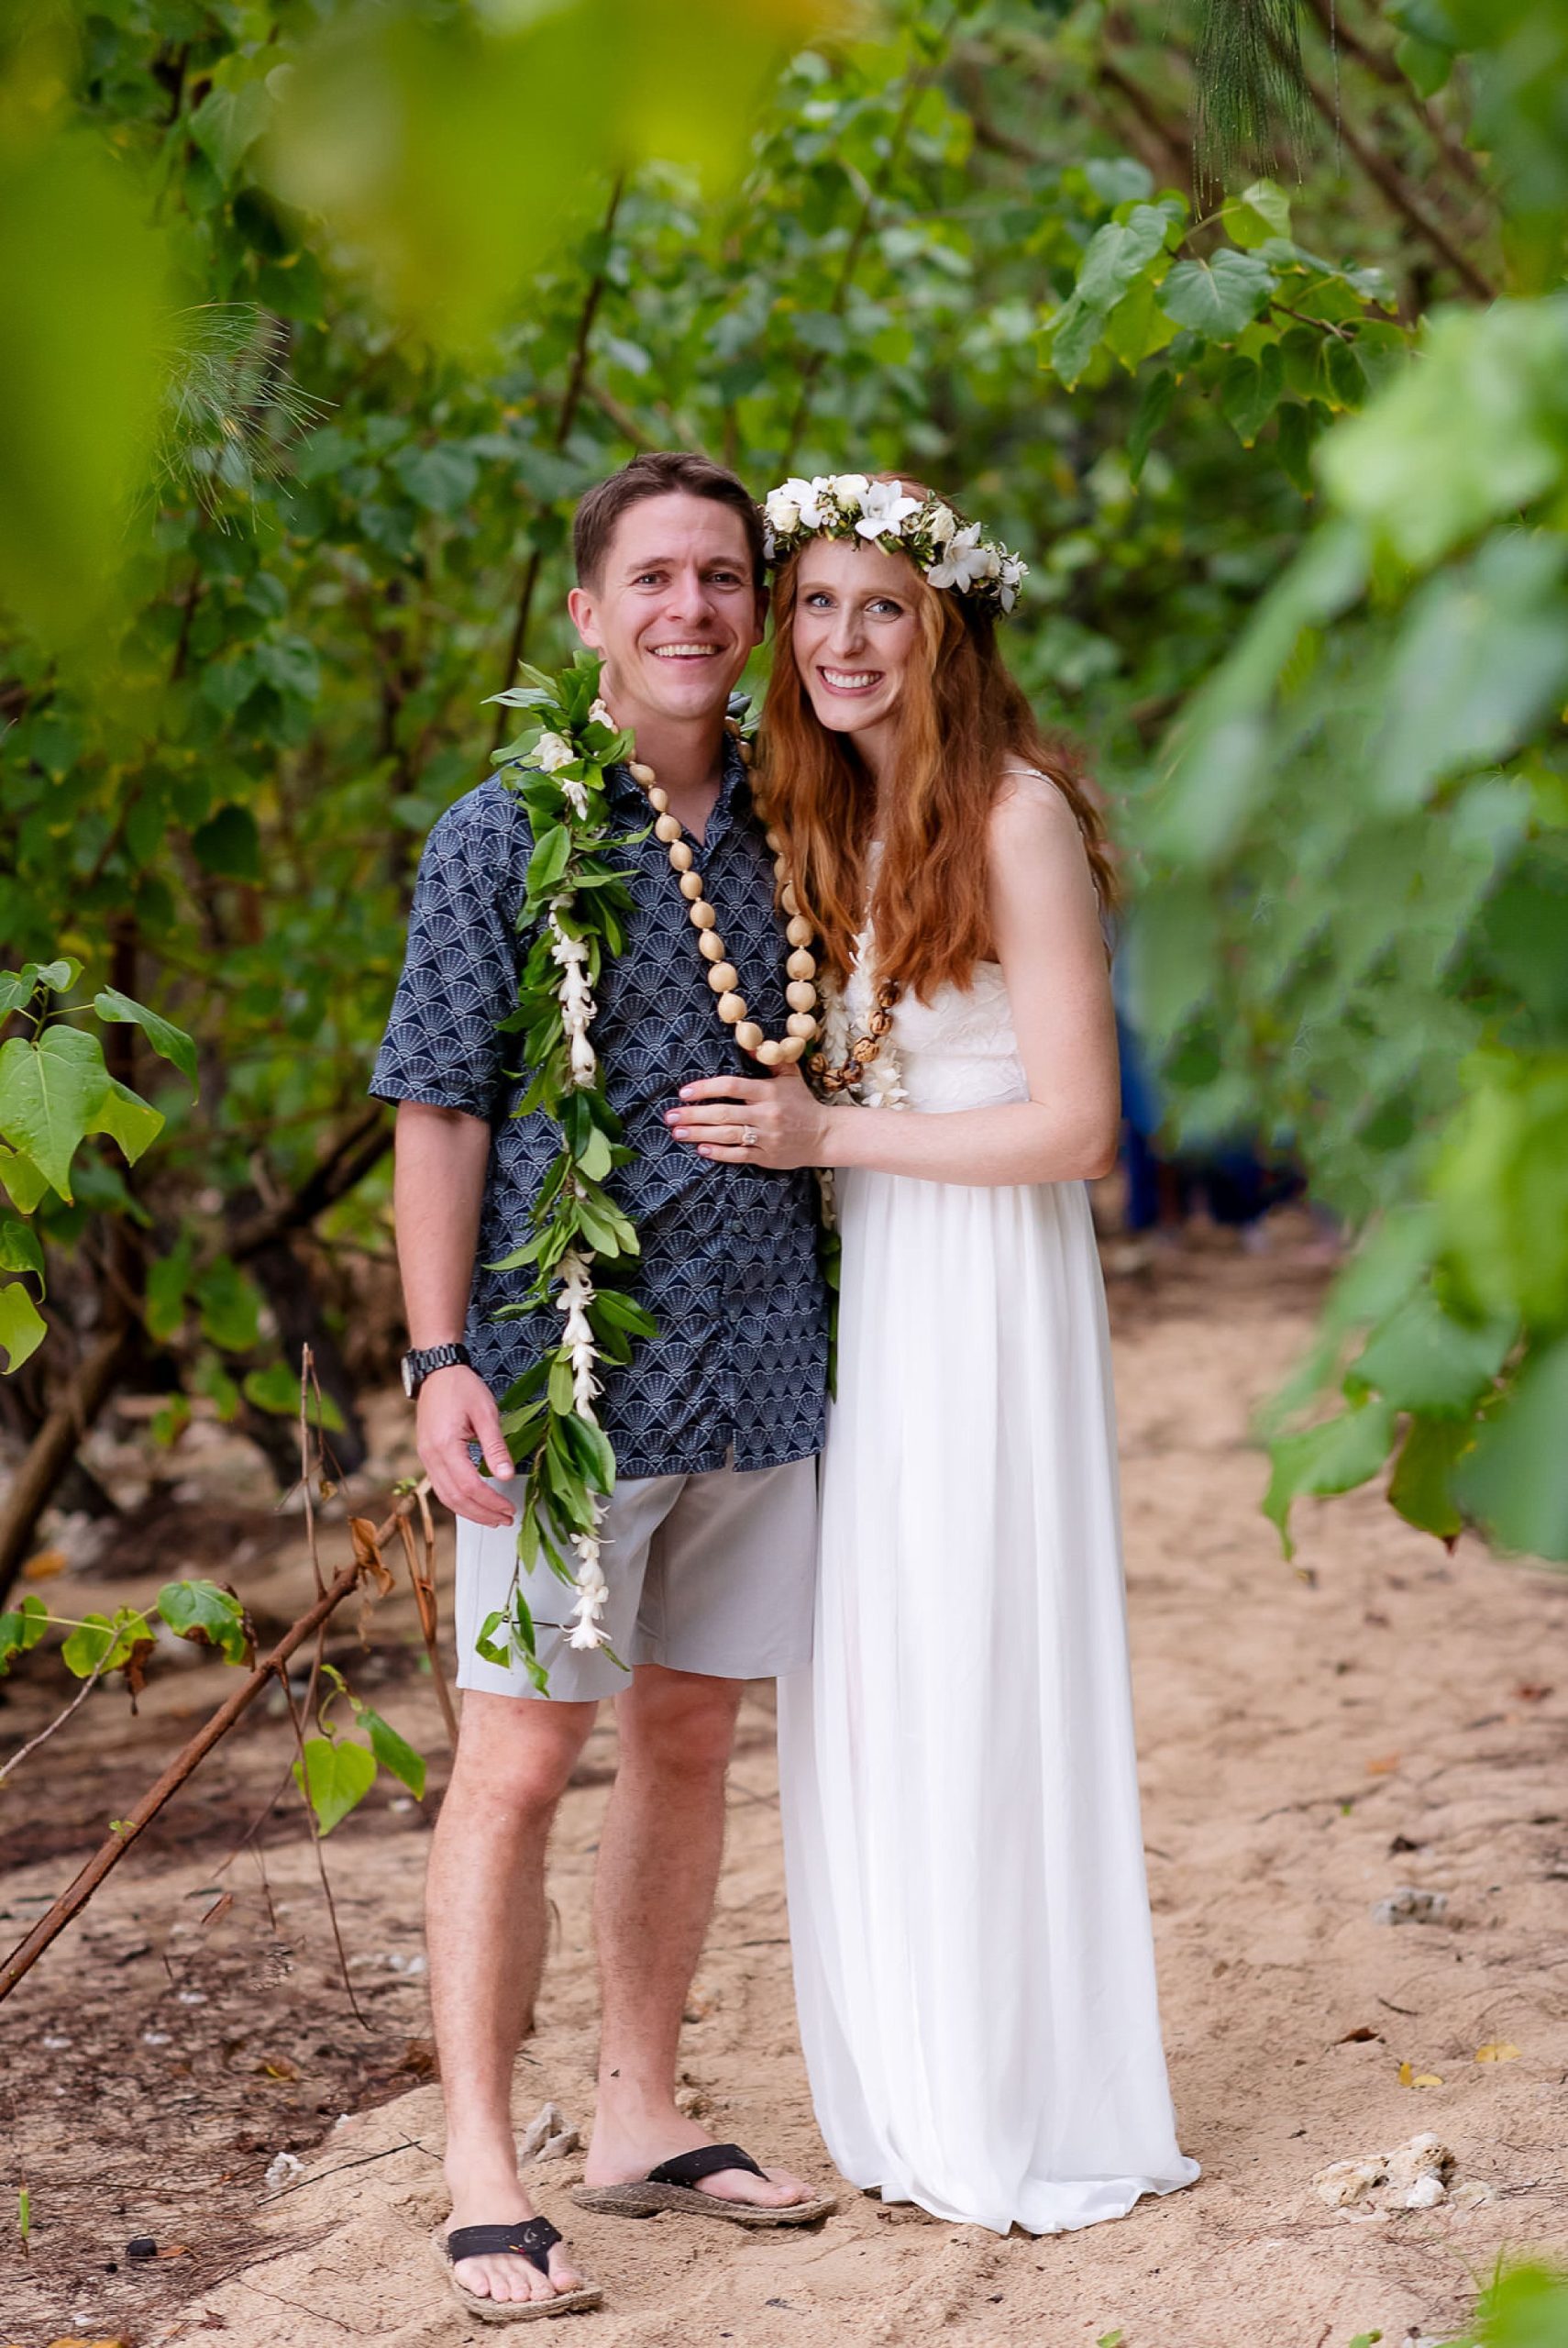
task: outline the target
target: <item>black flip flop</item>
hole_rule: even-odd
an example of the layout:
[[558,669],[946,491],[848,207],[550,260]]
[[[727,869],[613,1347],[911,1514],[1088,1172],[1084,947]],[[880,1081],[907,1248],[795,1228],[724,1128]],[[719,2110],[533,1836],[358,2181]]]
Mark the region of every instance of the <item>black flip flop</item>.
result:
[[644,2179],[603,2187],[582,2187],[573,2189],[572,2200],[585,2210],[630,2218],[650,2218],[667,2210],[714,2218],[754,2229],[809,2224],[828,2216],[837,2208],[836,2196],[822,2195],[802,2202],[763,2208],[696,2190],[697,2179],[734,2168],[763,2178],[767,2173],[736,2143],[701,2146],[659,2164]]
[[549,2252],[563,2237],[546,2219],[510,2223],[469,2226],[446,2232],[439,2229],[430,2237],[447,2272],[451,2288],[468,2313],[480,2320],[494,2322],[523,2321],[600,2307],[603,2296],[601,2287],[591,2283],[541,2300],[499,2301],[467,2288],[455,2275],[456,2264],[471,2257],[490,2255],[518,2255],[547,2276]]

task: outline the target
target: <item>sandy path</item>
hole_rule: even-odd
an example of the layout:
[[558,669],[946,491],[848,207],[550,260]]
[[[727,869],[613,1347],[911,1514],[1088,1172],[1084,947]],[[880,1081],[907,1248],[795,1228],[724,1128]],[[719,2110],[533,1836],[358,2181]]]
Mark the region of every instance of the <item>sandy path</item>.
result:
[[[1440,2338],[1461,2321],[1496,2251],[1564,2243],[1563,2081],[1568,2066],[1568,1579],[1424,1543],[1366,1494],[1303,1515],[1299,1575],[1284,1567],[1257,1508],[1262,1463],[1245,1441],[1247,1410],[1286,1367],[1305,1334],[1309,1284],[1287,1267],[1214,1255],[1119,1299],[1117,1357],[1146,1831],[1168,2043],[1183,2144],[1205,2167],[1197,2188],[1071,2237],[1000,2240],[845,2192],[839,2213],[815,2234],[766,2236],[668,2218],[640,2227],[572,2212],[564,2189],[581,2173],[571,2158],[536,2171],[540,2196],[610,2299],[580,2335],[606,2348],[925,2342],[1085,2343],[1121,2332],[1128,2348],[1342,2347],[1360,2331]],[[425,2084],[340,2124],[282,2195],[194,2193],[185,2231],[203,2244],[183,2317],[139,2331],[113,2299],[126,2338],[186,2341],[217,2331],[235,2348],[327,2348],[350,2334],[415,2348],[492,2337],[446,2298],[424,2237],[441,2212],[438,2095]],[[785,1931],[769,1708],[763,1690],[745,1712],[725,1877],[690,2019],[684,2070],[695,2105],[719,2134],[825,2177],[795,2036]],[[588,2112],[593,2007],[587,1906],[613,1733],[603,1729],[562,1810],[553,1869],[562,1932],[516,2091],[520,2125],[548,2093],[576,2120]],[[420,1988],[372,1953],[414,1953],[420,1851],[374,1814],[343,1827],[330,1847],[350,1939],[386,2013],[419,2029]],[[1321,2164],[1394,2145],[1431,2127],[1498,2197],[1482,2207],[1368,2217],[1327,2210],[1309,2189]],[[42,2236],[23,2294],[0,2301],[28,2348],[101,2307],[83,2276],[49,2283]],[[1448,1893],[1441,1923],[1375,1924],[1371,1903],[1402,1883]],[[124,1914],[168,1913],[200,1859],[114,1891]],[[298,1907],[311,1897],[307,1856],[287,1851],[271,1863],[274,1900]],[[64,1954],[53,1985],[40,1973],[11,2011],[40,2030],[60,2000]],[[226,2210],[231,2245],[250,2221],[257,2254],[236,2272],[220,2236]],[[1475,2049],[1502,2040],[1519,2058],[1477,2064]],[[275,1987],[269,2010],[286,2032],[290,1992]],[[1401,2086],[1401,2061],[1442,2086]]]

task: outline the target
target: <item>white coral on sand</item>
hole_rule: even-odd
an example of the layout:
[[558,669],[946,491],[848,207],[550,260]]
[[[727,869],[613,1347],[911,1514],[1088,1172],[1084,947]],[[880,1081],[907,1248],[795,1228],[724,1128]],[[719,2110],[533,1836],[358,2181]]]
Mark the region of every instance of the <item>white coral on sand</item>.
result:
[[[1312,2180],[1314,2191],[1330,2208],[1350,2208],[1370,2200],[1381,2210],[1432,2208],[1444,2200],[1458,2164],[1453,2152],[1432,2132],[1423,2132],[1389,2153],[1335,2162],[1316,2173]],[[1466,2207],[1485,2197],[1461,2187]]]

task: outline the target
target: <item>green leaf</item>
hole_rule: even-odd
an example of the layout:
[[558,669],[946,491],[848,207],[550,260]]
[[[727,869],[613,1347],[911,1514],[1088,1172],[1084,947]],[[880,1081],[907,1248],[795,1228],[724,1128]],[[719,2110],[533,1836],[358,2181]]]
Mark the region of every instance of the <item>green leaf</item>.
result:
[[303,1764],[296,1759],[293,1773],[315,1816],[319,1835],[324,1838],[357,1806],[373,1784],[377,1774],[376,1756],[368,1747],[351,1740],[333,1740],[319,1736],[304,1740]]
[[1386,687],[1384,728],[1375,762],[1379,799],[1390,807],[1415,806],[1440,777],[1498,761],[1526,741],[1556,708],[1568,686],[1568,602],[1561,589],[1568,540],[1498,532],[1472,563],[1433,577],[1412,600],[1395,644]]
[[425,1759],[401,1736],[382,1716],[368,1707],[361,1707],[358,1716],[369,1735],[371,1750],[378,1763],[399,1779],[418,1799],[424,1798],[426,1771]]
[[1190,260],[1176,264],[1165,281],[1158,296],[1161,308],[1179,325],[1220,342],[1234,339],[1253,318],[1276,283],[1274,272],[1256,255],[1221,249],[1211,260]]
[[[253,76],[210,88],[189,119],[190,135],[226,183],[237,178],[245,159],[268,129],[274,107],[263,78]],[[222,61],[218,74],[227,81],[225,69],[243,69],[244,60],[232,54]]]
[[1276,429],[1276,452],[1282,469],[1303,495],[1311,495],[1314,487],[1310,460],[1313,437],[1309,408],[1297,402],[1289,402],[1278,409]]
[[616,1469],[613,1450],[602,1429],[596,1423],[579,1416],[574,1416],[563,1422],[563,1433],[592,1489],[603,1494],[610,1494],[614,1489]]
[[[133,155],[114,144],[124,121],[113,101],[95,122],[54,105],[51,85],[62,68],[44,23],[7,8],[7,101],[16,127],[6,138],[5,237],[0,243],[0,310],[6,350],[0,379],[0,602],[48,644],[84,640],[113,601],[134,535],[126,526],[128,497],[146,478],[147,447],[168,382],[169,249],[164,233],[147,225],[147,196],[133,182]],[[105,61],[118,54],[111,34]]]
[[193,1271],[193,1246],[189,1234],[184,1234],[168,1257],[153,1259],[147,1268],[145,1313],[149,1335],[164,1344],[176,1335],[184,1317],[186,1295]]
[[6,1353],[6,1374],[14,1374],[31,1357],[47,1335],[47,1326],[28,1291],[18,1279],[0,1283],[0,1346]]
[[1413,1417],[1397,1459],[1388,1488],[1388,1501],[1408,1523],[1445,1541],[1454,1541],[1463,1530],[1463,1519],[1452,1495],[1453,1470],[1474,1439],[1474,1425],[1467,1419]]
[[1330,405],[1338,410],[1356,410],[1362,406],[1366,397],[1368,383],[1355,346],[1335,338],[1329,341],[1324,356],[1324,368]]
[[[480,1658],[502,1669],[509,1667],[511,1660],[511,1647],[508,1617],[504,1611],[499,1610],[488,1614],[481,1625],[475,1640],[475,1650]],[[505,1642],[498,1641],[495,1634],[503,1628],[509,1629]]]
[[15,1206],[25,1215],[32,1214],[52,1187],[29,1157],[0,1144],[0,1181]]
[[1147,272],[1136,280],[1125,296],[1116,305],[1102,329],[1105,345],[1129,371],[1135,371],[1143,360],[1166,347],[1175,338],[1177,328],[1158,306],[1157,291],[1153,275]]
[[178,1636],[214,1647],[227,1663],[238,1665],[248,1661],[251,1645],[242,1603],[234,1594],[204,1578],[167,1582],[160,1590],[156,1603],[159,1614]]
[[1268,343],[1257,360],[1239,356],[1228,360],[1220,378],[1220,400],[1223,414],[1244,446],[1251,448],[1279,401],[1283,382],[1283,367],[1277,344]]
[[1290,238],[1290,204],[1284,191],[1269,180],[1260,179],[1224,205],[1220,217],[1225,233],[1238,248],[1253,248],[1266,243],[1271,238]]
[[111,1077],[104,1101],[87,1129],[90,1134],[105,1134],[118,1144],[128,1164],[135,1164],[166,1124],[162,1114],[131,1090]]
[[222,1351],[248,1352],[259,1341],[261,1296],[253,1280],[226,1257],[220,1257],[196,1279],[193,1291],[204,1335]]
[[1454,1475],[1456,1495],[1501,1547],[1560,1563],[1568,1561],[1568,1337],[1529,1359],[1503,1408],[1482,1426],[1474,1449]]
[[14,1037],[0,1047],[0,1131],[7,1141],[25,1153],[67,1202],[71,1199],[71,1166],[73,1154],[107,1092],[109,1080],[97,1037],[61,1024],[46,1028],[35,1043]]
[[61,1646],[61,1659],[70,1672],[78,1678],[90,1678],[95,1671],[115,1667],[127,1656],[138,1625],[145,1633],[145,1620],[128,1609],[121,1609],[113,1619],[100,1612],[91,1613],[71,1632]]
[[419,506],[442,515],[457,515],[472,502],[479,483],[479,461],[467,449],[442,443],[431,447],[404,449],[393,461],[393,469],[406,492]]
[[1568,2276],[1533,2261],[1501,2271],[1482,2294],[1477,2307],[1476,2348],[1562,2348],[1568,2338]]
[[[282,1361],[248,1371],[241,1381],[244,1397],[258,1408],[276,1416],[298,1418],[300,1407],[299,1377]],[[339,1434],[345,1427],[343,1413],[332,1396],[323,1390],[318,1412],[316,1395],[313,1390],[306,1402],[308,1424]]]
[[607,1135],[599,1128],[592,1128],[588,1134],[584,1146],[578,1155],[577,1163],[583,1177],[592,1180],[602,1180],[612,1168],[612,1146]]
[[1453,49],[1415,37],[1407,37],[1397,43],[1394,51],[1395,61],[1421,98],[1430,100],[1444,87],[1451,77],[1455,61]]
[[566,825],[555,825],[539,836],[529,861],[526,886],[531,896],[536,896],[553,888],[562,877],[571,855],[571,836]]
[[1395,1408],[1432,1415],[1470,1418],[1477,1402],[1491,1390],[1514,1339],[1514,1323],[1505,1320],[1480,1328],[1451,1318],[1429,1290],[1412,1296],[1373,1333],[1353,1368],[1353,1378],[1376,1389]]
[[1295,1545],[1289,1534],[1289,1513],[1294,1500],[1304,1495],[1327,1496],[1354,1489],[1378,1473],[1388,1455],[1397,1416],[1386,1402],[1369,1399],[1321,1425],[1277,1438],[1270,1446],[1273,1472],[1264,1504],[1264,1512],[1278,1528],[1285,1555],[1293,1556]]
[[1108,317],[1146,266],[1164,250],[1170,221],[1162,208],[1136,205],[1126,221],[1110,221],[1098,230],[1087,248],[1073,292],[1047,326],[1052,368],[1066,384],[1076,382],[1099,341]]
[[48,1626],[48,1611],[43,1600],[36,1595],[28,1594],[23,1598],[18,1608],[0,1613],[0,1677],[6,1671],[13,1657],[36,1646],[44,1635]]
[[1519,1064],[1488,1063],[1453,1127],[1432,1179],[1447,1260],[1482,1310],[1551,1331],[1568,1322],[1568,1054],[1559,1053]]
[[174,1065],[195,1090],[198,1084],[195,1043],[182,1029],[113,988],[101,990],[94,997],[94,1008],[100,1018],[109,1023],[133,1024],[142,1030],[155,1054]]
[[0,1215],[0,1270],[34,1272],[42,1280],[45,1274],[45,1263],[41,1243],[30,1224],[16,1217]]
[[220,808],[192,835],[192,847],[202,867],[216,877],[245,882],[259,882],[263,877],[259,836],[255,817],[248,808],[232,803]]
[[1417,359],[1370,407],[1334,433],[1323,459],[1323,479],[1333,503],[1369,524],[1407,562],[1424,567],[1488,522],[1527,506],[1562,478],[1562,385],[1568,377],[1568,298],[1497,302],[1482,310],[1444,309],[1424,322]]

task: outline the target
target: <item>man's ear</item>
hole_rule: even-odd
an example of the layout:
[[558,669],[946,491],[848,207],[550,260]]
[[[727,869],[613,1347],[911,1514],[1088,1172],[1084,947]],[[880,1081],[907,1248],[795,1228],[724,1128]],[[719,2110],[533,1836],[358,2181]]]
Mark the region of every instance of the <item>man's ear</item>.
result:
[[583,644],[592,650],[602,651],[605,649],[597,624],[595,599],[590,591],[578,584],[570,590],[568,599],[569,614]]

